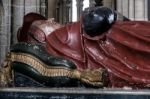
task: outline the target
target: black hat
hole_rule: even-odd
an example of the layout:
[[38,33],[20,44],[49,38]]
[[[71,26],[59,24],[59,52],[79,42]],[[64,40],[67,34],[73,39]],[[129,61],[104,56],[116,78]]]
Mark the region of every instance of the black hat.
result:
[[86,11],[83,16],[83,28],[86,34],[87,34],[92,37],[97,36],[109,30],[114,22],[116,21],[117,15],[112,9],[105,7],[95,7],[94,9]]

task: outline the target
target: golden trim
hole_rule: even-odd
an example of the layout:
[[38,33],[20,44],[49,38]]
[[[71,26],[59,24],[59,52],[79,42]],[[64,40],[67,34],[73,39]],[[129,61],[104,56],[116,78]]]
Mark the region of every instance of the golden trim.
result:
[[17,61],[15,62],[20,62],[28,65],[37,70],[41,75],[46,76],[52,77],[59,76],[64,76],[71,77],[72,79],[74,72],[73,74],[73,70],[69,70],[69,69],[58,66],[48,66],[40,61],[40,60],[28,54],[20,53],[12,53],[10,54],[11,60],[12,62]]
[[20,62],[28,65],[37,70],[41,75],[50,77],[63,76],[70,78],[77,79],[85,83],[95,86],[100,86],[100,87],[104,85],[103,78],[102,76],[104,72],[104,70],[102,69],[88,70],[90,69],[79,71],[76,69],[74,69],[74,70],[59,66],[49,66],[45,64],[41,61],[35,57],[31,55],[23,53],[16,53],[12,52],[7,55],[7,59],[6,59],[8,63],[11,62]]
[[9,55],[8,53],[7,56],[5,57],[7,57],[0,69],[0,87],[8,87],[13,85],[14,78],[14,74],[11,68],[11,63],[13,63],[9,60],[7,60]]

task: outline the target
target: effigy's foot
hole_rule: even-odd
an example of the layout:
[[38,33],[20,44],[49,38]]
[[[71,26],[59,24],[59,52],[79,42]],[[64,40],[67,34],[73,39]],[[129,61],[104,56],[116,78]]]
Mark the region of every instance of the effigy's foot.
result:
[[108,76],[106,71],[102,69],[90,70],[91,69],[82,70],[78,70],[73,62],[66,60],[62,58],[55,57],[51,55],[49,55],[41,45],[30,44],[24,43],[18,43],[12,47],[6,58],[6,60],[3,67],[2,68],[0,74],[0,85],[3,86],[10,86],[15,80],[14,73],[16,73],[16,72],[26,76],[27,77],[34,81],[35,81],[44,86],[55,87],[74,87],[83,86],[98,87],[102,87],[107,85],[108,79],[107,81]]

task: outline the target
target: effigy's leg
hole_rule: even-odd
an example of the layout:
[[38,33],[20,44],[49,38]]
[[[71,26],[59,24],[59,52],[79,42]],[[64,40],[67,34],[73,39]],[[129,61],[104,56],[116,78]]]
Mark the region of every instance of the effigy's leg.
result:
[[[13,77],[15,72],[16,72],[20,73],[45,86],[52,87],[77,87],[81,86],[90,87],[102,87],[107,86],[108,78],[107,72],[103,69],[99,68],[99,69],[90,70],[92,69],[79,70],[77,69],[75,64],[72,62],[68,60],[50,55],[46,52],[42,46],[37,45],[33,44],[21,43],[22,44],[17,44],[12,47],[10,51],[10,53],[8,53],[5,61],[0,72],[0,85],[1,87],[5,87],[13,85],[15,84],[13,84],[15,77]],[[14,70],[14,74],[13,72]]]

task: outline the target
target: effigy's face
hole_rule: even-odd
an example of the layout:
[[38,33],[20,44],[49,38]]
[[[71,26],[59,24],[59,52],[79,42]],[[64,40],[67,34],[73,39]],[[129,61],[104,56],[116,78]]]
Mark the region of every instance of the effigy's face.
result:
[[34,27],[36,27],[43,31],[46,36],[48,35],[57,29],[61,28],[62,26],[62,25],[56,22],[55,22],[53,18],[51,18],[47,20],[40,20],[33,22],[33,25],[32,23],[31,28]]
[[[37,40],[36,41],[43,43],[44,43],[47,36],[51,34],[51,33],[57,29],[61,28],[62,26],[62,25],[56,22],[55,22],[53,18],[51,18],[47,20],[38,20],[33,22],[29,30],[30,35],[29,35],[28,39],[29,41],[33,41],[34,42],[33,38]],[[32,34],[32,38],[31,36]]]

